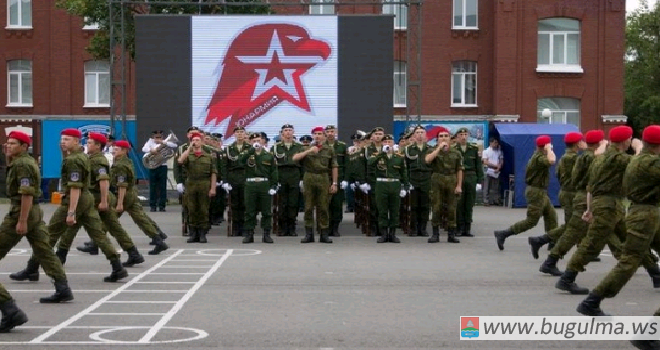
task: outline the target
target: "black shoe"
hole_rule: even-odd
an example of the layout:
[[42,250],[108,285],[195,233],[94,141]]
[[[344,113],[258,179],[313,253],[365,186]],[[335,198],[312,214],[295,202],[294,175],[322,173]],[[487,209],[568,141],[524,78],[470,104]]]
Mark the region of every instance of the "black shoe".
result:
[[156,210],[157,212],[156,207],[151,207],[151,211],[150,209],[151,212],[156,212]]
[[23,281],[27,280],[32,282],[39,281],[39,264],[36,260],[31,258],[28,261],[27,265],[25,269],[15,273],[10,274],[10,279],[17,281]]
[[454,229],[448,229],[448,240],[446,240],[450,243],[460,243],[460,241],[457,237],[456,239],[456,233]]
[[0,321],[0,333],[8,333],[14,328],[28,322],[28,317],[22,310],[18,308],[13,299],[9,299],[11,300],[6,301],[0,305],[0,310],[2,313],[2,318]]
[[108,276],[104,277],[104,282],[116,282],[121,279],[128,277],[128,273],[126,269],[124,268],[123,267],[119,258],[114,258],[114,259],[109,262],[111,262],[112,270],[111,274]]
[[549,255],[545,261],[544,261],[540,267],[539,271],[543,273],[549,274],[553,276],[560,276],[563,274],[556,266],[558,259],[554,257],[550,256]]
[[648,269],[647,268],[647,272],[652,279],[652,283],[654,288],[660,288],[660,268],[656,265],[652,265],[654,266]]
[[245,244],[254,243],[254,230],[245,230],[244,233],[242,243]]
[[631,344],[635,347],[642,350],[660,350],[660,341],[656,340],[630,340]]
[[72,292],[68,285],[67,281],[56,281],[54,283],[55,289],[55,293],[49,297],[40,298],[40,303],[58,303],[70,301],[74,299]]
[[148,252],[149,255],[159,255],[160,253],[161,252],[166,250],[169,249],[169,246],[161,239],[155,244],[154,249]]
[[99,249],[97,245],[92,243],[91,245],[84,245],[76,247],[77,250],[81,252],[88,253],[91,255],[98,255],[99,253]]
[[541,236],[531,237],[528,238],[528,242],[531,247],[531,249],[532,255],[534,259],[538,259],[539,257],[539,251],[542,246],[548,243],[550,243],[551,239],[550,238],[547,234],[545,234]]
[[610,316],[602,311],[600,307],[600,303],[603,298],[597,295],[592,292],[578,305],[576,311],[586,316]]
[[158,211],[162,212],[166,212],[166,211],[165,207],[162,207],[158,209],[160,210]]
[[396,228],[390,228],[389,230],[388,237],[388,241],[392,243],[401,243],[399,238],[397,237],[396,236]]
[[334,242],[329,238],[329,229],[323,229],[325,230],[321,230],[319,241],[321,243],[327,243],[329,244]]
[[189,238],[186,242],[189,243],[198,243],[200,239],[200,229],[190,227],[189,229],[189,233],[190,237]]
[[471,232],[471,223],[468,223],[464,225],[464,231],[462,232],[462,236],[467,237],[474,237],[474,236]]
[[202,229],[201,229],[199,233],[199,243],[200,243],[204,244],[208,242],[206,236],[208,234],[208,230]]
[[137,264],[143,263],[145,261],[144,257],[140,254],[137,248],[138,247],[133,246],[133,247],[127,250],[128,256],[128,258],[126,262],[122,263],[123,268],[124,267],[132,267]]
[[495,231],[494,234],[499,250],[503,251],[504,249],[504,245],[506,238],[512,235],[514,235],[513,231],[510,229],[505,229],[507,230]]
[[419,236],[424,237],[429,237],[429,235],[427,231],[427,222],[421,222],[420,225],[420,229],[418,233]]
[[274,242],[270,235],[270,230],[266,229],[265,229],[263,233],[262,242],[265,243],[271,244],[274,243]]
[[570,294],[577,295],[584,295],[589,294],[589,289],[580,287],[575,283],[576,275],[577,277],[578,272],[566,269],[555,286],[558,289],[570,292]]
[[439,243],[439,227],[437,226],[433,226],[432,229],[432,235],[428,240],[427,242],[430,243]]
[[377,240],[377,243],[385,243],[389,241],[389,234],[387,230],[387,228],[382,228],[379,230],[383,233],[382,234]]
[[313,228],[307,228],[306,226],[305,231],[305,235],[303,239],[302,238],[301,243],[311,243],[315,242],[314,231],[313,233]]

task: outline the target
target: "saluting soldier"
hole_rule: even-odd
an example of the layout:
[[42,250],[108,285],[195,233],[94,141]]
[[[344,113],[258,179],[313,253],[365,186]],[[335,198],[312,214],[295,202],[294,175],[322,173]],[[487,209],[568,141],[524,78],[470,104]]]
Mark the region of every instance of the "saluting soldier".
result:
[[222,158],[223,163],[221,177],[223,180],[223,188],[228,192],[231,197],[232,223],[232,231],[234,236],[242,236],[244,229],[245,206],[244,197],[245,175],[245,164],[239,160],[240,153],[247,150],[251,147],[246,139],[246,135],[245,128],[238,126],[233,130],[236,141],[232,144],[226,147],[225,154],[227,156]]
[[210,229],[209,212],[210,199],[216,195],[217,171],[216,157],[214,153],[205,151],[202,147],[202,135],[194,132],[191,136],[191,146],[186,149],[177,160],[180,165],[181,163],[186,174],[186,179],[185,188],[188,193],[186,205],[188,209],[188,221],[190,236],[186,243],[207,243],[206,235]]
[[[372,190],[375,186],[376,179],[372,168],[367,166],[366,175],[366,186],[361,187],[370,197],[370,201],[373,205],[370,205],[370,232],[375,233],[377,237],[384,233],[380,231],[378,224],[378,211],[376,203],[375,194]],[[384,136],[384,129],[381,127],[376,127],[371,131],[370,136],[371,144],[365,148],[365,157],[368,165],[369,159],[377,155],[381,152],[382,144],[382,139]]]
[[350,137],[352,145],[347,148],[347,157],[345,173],[345,178],[348,183],[348,186],[345,191],[346,201],[347,206],[345,212],[346,213],[351,213],[355,211],[355,181],[352,177],[353,167],[354,169],[355,164],[353,156],[356,148],[360,142],[357,138],[358,134],[354,132]]
[[295,141],[294,136],[294,127],[290,124],[286,124],[281,127],[281,140],[271,147],[271,153],[276,157],[278,175],[280,187],[278,209],[281,218],[280,225],[280,230],[284,236],[297,236],[296,229],[296,221],[299,210],[300,194],[300,183],[302,176],[302,168],[299,162],[293,160],[294,155],[303,151],[303,146]]
[[333,125],[327,125],[325,128],[326,144],[333,148],[338,164],[338,179],[340,186],[339,190],[334,194],[331,197],[329,205],[330,225],[330,236],[340,237],[340,234],[338,230],[340,224],[343,220],[343,205],[345,197],[344,191],[348,185],[346,178],[347,147],[345,143],[336,139],[336,127]]
[[[366,159],[364,153],[364,145],[366,137],[366,133],[358,129],[357,132],[350,137],[353,139],[353,146],[348,148],[349,159],[346,171],[347,179],[350,184],[350,188],[353,193],[354,201],[355,223],[359,225],[363,232],[366,228],[363,226],[368,224],[368,217],[369,213],[365,213],[365,207],[364,199],[366,194],[359,193],[360,189],[359,190],[360,183],[366,181]],[[366,223],[362,220],[366,218]]]
[[240,160],[246,164],[245,174],[246,180],[244,197],[246,206],[245,217],[245,234],[243,240],[245,244],[254,242],[254,230],[256,226],[257,214],[261,212],[261,227],[263,231],[262,243],[274,243],[271,237],[272,221],[272,196],[276,195],[278,184],[278,171],[277,162],[273,154],[266,151],[262,143],[262,137],[259,133],[255,133],[250,136],[250,140],[252,147],[245,150],[240,154]]
[[[301,161],[304,171],[303,179],[305,203],[305,212],[304,217],[306,234],[300,243],[310,243],[315,241],[314,234],[315,221],[314,218],[314,212],[316,209],[316,224],[321,229],[319,241],[323,243],[332,243],[328,233],[329,219],[328,206],[329,200],[329,196],[337,192],[338,188],[338,166],[334,150],[325,143],[325,139],[324,128],[319,126],[314,128],[311,133],[314,135],[314,144],[306,147],[304,147],[304,151],[294,155],[293,161]],[[328,176],[331,171],[332,177],[332,183],[331,185]]]
[[470,237],[474,236],[471,232],[471,224],[473,220],[473,209],[476,199],[476,185],[483,183],[483,167],[479,148],[476,144],[468,143],[469,132],[467,128],[463,127],[457,131],[456,136],[457,141],[455,147],[462,154],[464,165],[464,174],[462,193],[458,203],[457,218],[460,235]]
[[426,129],[421,126],[416,126],[413,132],[413,140],[404,150],[411,186],[411,236],[428,236],[427,225],[429,217],[430,201],[429,193],[431,190],[431,183],[432,167],[425,161],[426,156],[431,150],[427,142]]

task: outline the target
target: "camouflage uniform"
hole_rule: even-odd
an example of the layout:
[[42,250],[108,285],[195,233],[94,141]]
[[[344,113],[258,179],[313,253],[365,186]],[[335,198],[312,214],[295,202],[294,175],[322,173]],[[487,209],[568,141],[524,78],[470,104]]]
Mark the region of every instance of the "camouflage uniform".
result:
[[[305,212],[304,217],[306,234],[300,243],[307,243],[314,242],[314,235],[313,231],[315,225],[314,212],[316,209],[316,220],[320,229],[320,242],[327,243],[333,243],[329,238],[328,225],[329,227],[329,215],[328,210],[330,181],[328,175],[332,168],[338,167],[337,160],[333,149],[327,145],[322,145],[318,153],[312,153],[305,156],[301,161],[304,171],[303,182],[304,190]],[[303,148],[305,152],[311,147],[317,146],[307,146]]]
[[186,174],[185,191],[188,192],[186,205],[188,209],[188,223],[191,236],[187,243],[199,242],[206,243],[206,235],[210,229],[209,210],[210,201],[209,192],[215,184],[211,184],[212,175],[217,173],[217,159],[214,153],[201,150],[199,154],[191,153],[184,160],[182,165]]
[[448,242],[453,243],[461,242],[455,238],[456,232],[456,210],[457,196],[455,192],[457,184],[457,173],[463,170],[463,163],[462,154],[454,148],[450,147],[448,151],[440,151],[430,164],[432,170],[430,192],[430,199],[433,210],[432,221],[432,237],[428,238],[428,243],[435,243],[439,242],[439,229],[443,216],[443,211],[447,216],[447,222]]

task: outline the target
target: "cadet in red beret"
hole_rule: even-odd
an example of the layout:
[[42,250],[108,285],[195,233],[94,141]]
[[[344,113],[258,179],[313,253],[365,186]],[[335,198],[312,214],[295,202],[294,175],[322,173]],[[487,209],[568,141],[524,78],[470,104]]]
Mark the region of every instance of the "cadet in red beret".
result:
[[625,126],[618,126],[613,128],[609,132],[609,140],[613,143],[620,143],[625,142],[631,140],[633,135],[633,131],[631,127]]
[[504,244],[507,237],[519,234],[529,230],[537,225],[541,217],[543,217],[544,223],[544,231],[547,233],[556,228],[558,224],[556,212],[547,194],[547,189],[550,179],[550,167],[556,163],[556,156],[552,149],[551,138],[547,135],[542,135],[536,138],[537,149],[528,162],[526,167],[525,180],[526,185],[525,196],[527,203],[527,211],[525,219],[514,224],[507,229],[494,232],[497,245],[500,250],[504,250]]
[[31,139],[29,135],[25,133],[17,131],[12,131],[7,137],[8,139],[11,138],[21,142],[22,143],[28,145],[26,146],[30,146],[31,142]]
[[126,149],[130,149],[131,147],[131,146],[129,142],[124,140],[121,140],[114,142],[114,144],[115,147],[120,147]]
[[67,136],[74,137],[80,139],[82,138],[82,133],[78,129],[68,128],[69,129],[64,129],[61,133],[62,136]]

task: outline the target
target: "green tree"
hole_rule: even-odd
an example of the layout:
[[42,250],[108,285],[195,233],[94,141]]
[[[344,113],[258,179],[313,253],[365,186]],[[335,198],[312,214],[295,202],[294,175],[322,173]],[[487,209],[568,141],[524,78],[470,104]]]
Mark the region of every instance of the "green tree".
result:
[[[269,5],[263,5],[264,0],[224,0],[228,5],[208,4],[203,4],[220,1],[198,0],[195,5],[183,3],[194,1],[188,0],[141,0],[142,4],[124,4],[124,35],[125,45],[131,59],[135,59],[135,15],[144,14],[265,14],[272,13]],[[57,0],[55,5],[59,8],[64,9],[70,14],[85,18],[85,24],[97,24],[99,28],[86,50],[97,59],[110,59],[110,31],[111,23],[114,24],[113,34],[118,45],[121,39],[121,5],[117,3],[112,4],[112,19],[108,0]],[[183,5],[158,4],[163,1],[168,2],[181,2]],[[254,5],[230,5],[239,2],[245,3],[254,2]]]
[[646,0],[641,0],[640,8],[633,12],[627,17],[626,36],[625,81],[625,102],[624,109],[630,124],[639,134],[644,127],[653,124],[660,124],[660,2],[650,9]]

